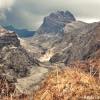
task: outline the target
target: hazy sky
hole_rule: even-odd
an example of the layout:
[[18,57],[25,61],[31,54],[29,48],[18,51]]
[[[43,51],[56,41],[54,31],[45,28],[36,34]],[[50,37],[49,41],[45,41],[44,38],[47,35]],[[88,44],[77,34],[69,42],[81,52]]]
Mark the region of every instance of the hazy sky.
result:
[[19,28],[27,28],[31,30],[35,30],[39,27],[43,20],[44,16],[47,16],[49,13],[54,12],[58,10],[64,10],[64,11],[68,10],[73,13],[75,17],[79,20],[86,21],[86,22],[90,22],[99,21],[100,19],[100,0],[0,0],[0,24],[6,24],[4,25],[12,24]]

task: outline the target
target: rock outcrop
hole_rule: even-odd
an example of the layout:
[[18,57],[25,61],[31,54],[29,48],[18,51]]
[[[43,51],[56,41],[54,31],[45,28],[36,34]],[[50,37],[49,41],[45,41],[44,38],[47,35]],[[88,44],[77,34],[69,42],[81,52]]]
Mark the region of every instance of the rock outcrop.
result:
[[0,28],[0,48],[1,48],[8,45],[12,45],[18,47],[20,45],[20,41],[18,39],[17,34],[16,36],[15,32],[11,31],[8,31],[3,28]]
[[[60,42],[62,43],[56,44],[55,50],[56,54],[49,60],[52,62],[58,62],[60,61],[65,63],[66,64],[76,60],[83,60],[88,59],[94,56],[91,55],[95,55],[96,57],[96,54],[94,54],[100,50],[100,32],[99,34],[100,29],[99,26],[100,28],[100,23],[94,23],[92,24],[87,24],[83,26],[81,25],[78,29],[74,28],[74,30],[70,29],[69,33],[68,30],[68,24],[65,28],[64,36],[62,41]],[[73,23],[75,24],[71,23],[70,25],[75,25],[72,27],[76,27],[77,26],[77,22]]]
[[32,66],[40,64],[37,62],[39,61],[35,59],[34,56],[30,55],[20,44],[20,41],[17,36],[15,32],[9,31],[2,28],[0,30],[0,73],[5,73],[3,74],[11,75],[17,77],[23,77],[27,75],[28,75],[29,71],[29,70]]
[[38,34],[42,34],[47,33],[52,34],[59,33],[63,33],[63,28],[65,25],[65,23],[69,23],[73,21],[75,21],[75,19],[73,15],[68,11],[64,12],[65,11],[58,11],[54,13],[51,13],[49,16],[45,17],[43,23],[37,31]]

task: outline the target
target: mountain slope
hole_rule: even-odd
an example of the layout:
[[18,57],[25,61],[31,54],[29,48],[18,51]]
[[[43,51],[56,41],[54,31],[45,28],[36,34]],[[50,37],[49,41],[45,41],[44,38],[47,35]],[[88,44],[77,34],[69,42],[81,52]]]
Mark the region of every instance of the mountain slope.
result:
[[[97,55],[99,58],[100,46],[100,35],[99,31],[100,24],[99,22],[95,23],[91,23],[89,24],[84,22],[78,21],[76,21],[74,17],[70,16],[69,15],[68,20],[66,16],[65,18],[64,16],[65,12],[59,12],[61,11],[53,13],[54,15],[54,16],[51,13],[48,17],[47,15],[46,19],[37,31],[37,34],[38,35],[34,36],[30,43],[33,47],[34,48],[32,49],[37,48],[40,50],[37,54],[36,56],[42,61],[41,58],[45,60],[43,61],[47,61],[44,59],[48,59],[51,63],[62,63],[67,64],[73,61],[78,60],[83,60],[96,57]],[[58,32],[54,29],[58,29],[55,27],[58,26],[60,27],[58,28],[63,30],[62,32],[60,31]],[[59,22],[61,25],[62,21],[64,25],[63,27],[58,24],[55,23]],[[46,55],[50,55],[51,56],[47,58]],[[44,25],[44,23],[48,23],[49,22],[51,23]],[[50,19],[54,20],[53,21],[53,22],[49,20]],[[38,31],[38,30],[42,29],[40,30],[42,31]],[[40,53],[45,52],[42,54]],[[70,12],[66,13],[69,14],[69,13]],[[57,21],[57,22],[55,21],[56,19]],[[56,25],[56,26],[54,26],[52,25]],[[55,15],[56,17],[54,17]],[[61,17],[62,15],[63,17]]]
[[28,71],[32,66],[37,65],[38,65],[38,61],[34,59],[34,55],[33,57],[20,45],[20,41],[17,36],[15,32],[9,31],[5,30],[7,29],[1,28],[0,29],[0,72],[3,73],[17,77],[23,77],[27,75],[28,73]]
[[[67,15],[66,12],[56,12],[46,17],[46,18],[34,37],[22,39],[17,37],[16,33],[11,31],[6,30],[1,27],[0,30],[0,82],[0,94],[4,89],[5,91],[4,98],[1,100],[4,100],[6,97],[11,99],[23,99],[28,100],[32,99],[37,100],[74,100],[72,99],[78,100],[82,100],[86,96],[90,98],[92,97],[96,99],[100,94],[100,79],[99,81],[100,75],[100,24],[99,22],[90,24],[79,21],[77,21],[71,13],[67,11]],[[4,85],[6,87],[1,87],[3,86],[1,83],[4,83],[3,77],[7,80],[7,85],[8,87],[13,89],[11,91]],[[10,98],[6,93],[11,92],[9,94]],[[13,96],[12,93],[16,93]],[[13,83],[15,83],[13,88]],[[8,81],[11,80],[11,82]]]
[[43,23],[37,31],[38,34],[46,33],[49,34],[47,33],[52,34],[50,33],[54,34],[59,33],[63,33],[63,28],[65,25],[65,23],[69,23],[73,21],[75,21],[75,19],[73,15],[68,11],[64,12],[65,11],[58,11],[54,13],[51,13],[49,16],[45,17]]
[[[53,51],[57,53],[52,57],[50,61],[53,62],[58,62],[60,61],[66,63],[66,64],[72,62],[70,61],[80,60],[84,60],[90,58],[91,58],[92,55],[100,50],[100,35],[99,31],[100,31],[99,29],[100,25],[99,23],[94,23],[92,24],[86,24],[86,25],[82,27],[82,25],[80,28],[73,30],[69,32],[66,32],[66,27],[68,27],[68,24],[65,28],[65,31],[64,36],[61,42],[60,43],[55,45],[55,50]],[[74,23],[75,26],[78,26],[76,25],[78,24]]]

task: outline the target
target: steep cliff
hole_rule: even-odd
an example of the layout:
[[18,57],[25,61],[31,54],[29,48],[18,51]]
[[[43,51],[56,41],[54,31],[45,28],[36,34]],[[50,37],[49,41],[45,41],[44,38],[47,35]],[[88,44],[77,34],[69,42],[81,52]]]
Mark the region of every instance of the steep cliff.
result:
[[68,11],[64,12],[65,11],[56,11],[58,12],[51,13],[49,16],[45,17],[43,23],[37,31],[38,34],[44,34],[45,33],[50,34],[54,34],[59,33],[57,34],[62,33],[63,33],[63,27],[64,27],[66,23],[71,23],[69,22],[75,21],[75,19],[73,15],[71,15],[73,14]]

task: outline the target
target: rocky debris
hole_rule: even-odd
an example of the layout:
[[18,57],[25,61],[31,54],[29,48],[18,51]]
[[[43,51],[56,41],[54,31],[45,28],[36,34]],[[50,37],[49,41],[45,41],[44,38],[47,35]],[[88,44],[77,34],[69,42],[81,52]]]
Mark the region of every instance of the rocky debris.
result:
[[38,66],[39,64],[38,59],[37,61],[34,57],[34,55],[32,55],[25,50],[20,44],[20,41],[17,36],[16,33],[12,32],[9,31],[2,28],[0,30],[0,48],[1,46],[0,51],[0,72],[3,73],[17,77],[24,77],[28,75],[29,71],[29,69],[33,66]]
[[3,28],[0,28],[0,48],[1,48],[8,45],[12,45],[18,47],[20,45],[20,41],[18,39],[17,34],[16,36],[15,32],[11,31],[8,31]]
[[95,58],[99,59],[100,57],[100,50],[98,50],[89,57],[91,58],[93,58],[91,59]]
[[[55,45],[55,51],[54,49],[55,54],[52,58],[51,56],[50,62],[54,63],[57,62],[65,62],[63,63],[67,64],[73,61],[78,60],[84,60],[92,57],[93,59],[93,55],[96,56],[97,56],[98,52],[99,54],[100,46],[100,35],[99,33],[100,29],[99,31],[100,24],[98,23],[94,23],[92,24],[88,24],[81,26],[78,29],[76,28],[72,30],[71,28],[69,33],[68,30],[68,28],[67,27],[67,32],[66,29],[67,26],[68,27],[68,24],[67,25],[65,28],[65,31],[63,39],[60,43]],[[75,27],[78,25],[74,23]]]
[[35,67],[30,70],[30,75],[26,77],[18,79],[16,85],[15,83],[16,87],[16,91],[21,94],[29,94],[34,91],[38,89],[40,86],[41,81],[46,77],[46,74],[50,71],[46,68],[42,67]]
[[[28,44],[28,46],[25,46],[25,49],[34,54],[35,58],[37,58],[39,60],[42,58],[47,57],[47,55],[51,55],[50,56],[54,53],[52,52],[51,52],[53,48],[52,48],[56,43],[57,41],[57,43],[61,41],[61,37],[49,35],[42,35],[44,34],[36,36],[35,36],[32,38],[25,39],[25,40]],[[50,50],[50,54],[49,52]]]
[[99,76],[100,72],[100,58],[94,58],[96,59],[91,59],[79,61],[75,61],[70,64],[69,65],[70,68],[75,68],[80,69],[86,73],[87,73],[96,78],[100,78],[100,74]]
[[31,57],[30,54],[27,53],[23,48],[19,47],[20,48],[11,49],[11,47],[7,47],[3,48],[4,49],[0,52],[1,58],[1,71],[2,69],[4,73],[9,73],[7,74],[13,75],[19,77],[24,77],[30,72],[28,71],[32,66],[37,65],[38,65],[38,61]]
[[64,27],[66,23],[71,23],[69,22],[75,21],[75,19],[73,15],[68,11],[63,12],[65,11],[56,11],[58,12],[51,13],[49,16],[45,17],[43,23],[37,31],[38,34],[42,34],[47,33],[48,34],[49,33],[50,34],[63,33],[63,27]]
[[49,49],[43,56],[39,58],[39,61],[42,62],[46,62],[50,60],[50,59],[54,54],[53,55],[53,50],[51,49]]
[[12,76],[3,75],[0,75],[0,99],[2,100],[4,96],[10,96],[13,92],[14,94],[15,89],[15,85],[13,84],[16,82],[16,78],[15,80]]
[[[0,77],[4,75],[6,76],[2,78],[7,81],[7,83],[5,82],[4,87],[6,83],[7,85],[8,86],[7,88],[5,87],[2,88],[2,84],[0,88],[1,89],[0,91],[4,90],[4,95],[2,96],[8,96],[7,94],[9,91],[9,95],[15,92],[14,91],[16,91],[16,93],[20,93],[18,92],[24,93],[25,91],[29,91],[29,92],[34,90],[35,89],[37,88],[35,87],[39,87],[39,84],[45,76],[48,71],[48,68],[41,67],[45,65],[42,64],[40,68],[39,65],[40,67],[40,62],[35,58],[33,53],[28,52],[24,47],[26,45],[22,46],[22,44],[17,36],[14,32],[9,32],[8,30],[2,29],[1,30],[2,35],[1,33],[0,36],[1,38],[0,39],[3,37],[3,42],[1,42],[2,46],[0,49],[0,75],[1,73]],[[14,85],[13,91],[11,91],[12,85]],[[3,83],[4,82],[1,78],[1,83]],[[10,89],[8,92],[7,89],[8,88]],[[16,40],[15,38],[16,35]],[[9,42],[8,40],[9,38]],[[21,41],[22,43],[22,40]],[[17,44],[18,43],[20,44]],[[11,88],[10,87],[11,85]]]

